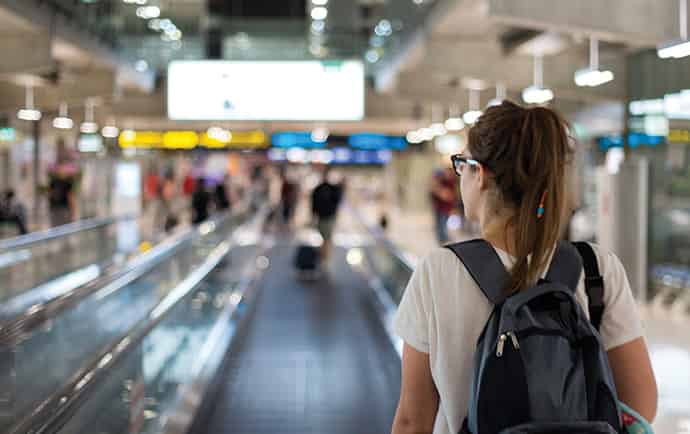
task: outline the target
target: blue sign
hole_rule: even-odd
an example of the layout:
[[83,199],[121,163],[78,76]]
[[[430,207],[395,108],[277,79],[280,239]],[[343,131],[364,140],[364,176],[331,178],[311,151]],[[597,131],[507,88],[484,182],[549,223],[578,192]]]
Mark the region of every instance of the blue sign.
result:
[[280,133],[276,133],[272,135],[272,143],[274,147],[281,148],[292,148],[296,147],[307,148],[324,148],[328,141],[319,142],[313,141],[311,132],[282,132]]
[[406,138],[398,136],[389,136],[381,134],[371,133],[360,133],[358,134],[354,134],[349,137],[348,143],[352,148],[364,150],[405,150],[408,144]]
[[[664,143],[666,138],[663,136],[655,136],[644,133],[634,132],[636,133],[629,133],[628,138],[628,144],[632,149],[640,146],[656,146]],[[605,151],[609,149],[624,146],[623,137],[622,135],[615,135],[611,136],[598,137],[597,142],[601,150]]]

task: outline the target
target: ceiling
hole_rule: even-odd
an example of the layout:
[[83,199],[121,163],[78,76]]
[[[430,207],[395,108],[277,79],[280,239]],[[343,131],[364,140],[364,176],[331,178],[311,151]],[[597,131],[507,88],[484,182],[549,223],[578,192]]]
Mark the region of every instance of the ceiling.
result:
[[[595,105],[616,103],[625,100],[628,56],[633,52],[654,47],[656,43],[673,38],[677,9],[651,0],[580,0],[576,5],[567,0],[331,0],[324,28],[313,28],[310,0],[210,0],[149,0],[149,5],[160,6],[161,19],[170,19],[183,36],[177,41],[165,40],[136,14],[138,7],[119,0],[100,0],[93,5],[67,0],[0,0],[0,52],[4,57],[0,70],[0,110],[12,113],[25,102],[23,85],[30,76],[37,87],[37,104],[50,112],[63,100],[79,108],[88,97],[98,97],[101,105],[97,112],[103,117],[115,117],[129,124],[165,124],[165,72],[168,61],[179,59],[225,58],[234,59],[306,59],[361,58],[366,60],[372,85],[367,94],[367,122],[362,128],[386,130],[411,127],[429,121],[433,112],[463,111],[470,107],[467,86],[481,88],[481,107],[493,96],[496,83],[505,84],[510,98],[519,99],[521,90],[533,83],[533,53],[544,52],[544,84],[555,90],[557,107],[573,113]],[[578,88],[573,82],[573,72],[588,65],[589,34],[600,38],[600,64],[615,73],[615,81],[596,88]],[[61,8],[52,22],[45,3]],[[640,27],[639,10],[655,19]],[[385,31],[377,35],[377,26],[385,21]]]

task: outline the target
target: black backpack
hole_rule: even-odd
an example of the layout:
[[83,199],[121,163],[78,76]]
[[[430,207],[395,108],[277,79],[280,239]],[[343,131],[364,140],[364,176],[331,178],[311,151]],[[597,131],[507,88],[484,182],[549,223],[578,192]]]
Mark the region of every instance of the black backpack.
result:
[[[595,254],[587,243],[559,243],[547,275],[534,286],[507,297],[505,291],[509,275],[493,247],[483,239],[447,246],[457,255],[485,295],[495,306],[477,343],[468,413],[460,433],[475,434],[562,434],[611,434],[623,432],[615,387],[607,356],[597,331],[603,312],[603,280],[599,274]],[[582,271],[584,259],[591,323],[575,298],[575,293]]]

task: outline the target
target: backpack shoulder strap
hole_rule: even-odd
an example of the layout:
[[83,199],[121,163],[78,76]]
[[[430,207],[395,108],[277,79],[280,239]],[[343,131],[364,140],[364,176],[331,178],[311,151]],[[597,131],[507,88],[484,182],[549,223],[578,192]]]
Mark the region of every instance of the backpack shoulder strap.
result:
[[559,242],[554,253],[549,270],[546,277],[546,281],[559,282],[565,285],[575,294],[582,271],[582,260],[577,250],[572,244],[565,242]]
[[593,249],[589,243],[583,242],[572,243],[577,249],[583,261],[585,273],[585,287],[588,299],[588,308],[591,322],[598,332],[601,326],[605,307],[604,302],[604,281],[599,269],[597,257]]
[[487,298],[494,304],[501,304],[506,298],[505,289],[509,281],[509,275],[503,263],[494,248],[487,241],[480,239],[445,246],[450,250],[458,257]]

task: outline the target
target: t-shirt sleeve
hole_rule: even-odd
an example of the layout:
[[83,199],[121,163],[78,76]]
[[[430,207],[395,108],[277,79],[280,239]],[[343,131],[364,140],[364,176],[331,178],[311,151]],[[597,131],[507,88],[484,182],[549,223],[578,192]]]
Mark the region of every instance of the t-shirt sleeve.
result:
[[430,274],[428,260],[423,260],[415,270],[407,286],[395,316],[393,325],[395,333],[402,338],[404,342],[421,352],[428,353],[430,349],[429,342],[429,313],[430,309],[427,299],[430,293]]
[[605,308],[600,331],[604,345],[607,351],[630,342],[644,335],[643,327],[639,315],[637,306],[624,268],[618,257],[612,253],[603,253],[603,268],[605,286],[604,293],[604,302]]

